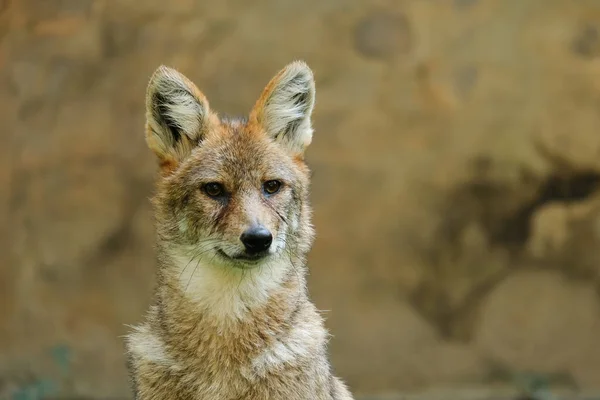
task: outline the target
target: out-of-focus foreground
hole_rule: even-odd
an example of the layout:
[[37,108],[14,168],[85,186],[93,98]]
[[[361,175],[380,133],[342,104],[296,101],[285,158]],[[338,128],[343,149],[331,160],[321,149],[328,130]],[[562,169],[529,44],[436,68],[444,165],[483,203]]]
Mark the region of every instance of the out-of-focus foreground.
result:
[[570,388],[600,390],[600,3],[596,1],[536,0],[359,1],[355,0],[253,1],[133,0],[0,0],[0,85],[0,116],[3,125],[0,153],[0,396],[75,395],[96,399],[129,397],[121,335],[142,318],[152,289],[154,264],[152,216],[149,203],[156,161],[143,141],[144,93],[151,72],[162,63],[179,69],[197,83],[216,110],[230,114],[246,114],[270,77],[291,60],[304,58],[313,69],[317,80],[316,133],[307,158],[314,173],[312,198],[318,235],[310,260],[310,290],[333,335],[330,347],[336,374],[347,380],[354,393],[388,393],[437,387],[514,386],[527,379]]

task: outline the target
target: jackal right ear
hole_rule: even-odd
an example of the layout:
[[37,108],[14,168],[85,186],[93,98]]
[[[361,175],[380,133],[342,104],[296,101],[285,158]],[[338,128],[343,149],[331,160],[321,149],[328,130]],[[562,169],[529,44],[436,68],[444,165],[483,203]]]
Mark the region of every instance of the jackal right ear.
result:
[[297,61],[289,64],[278,73],[266,86],[250,114],[250,120],[261,126],[266,134],[282,145],[294,154],[299,155],[303,154],[307,146],[311,143],[313,131],[311,124],[311,117],[315,100],[315,84],[313,74],[307,64],[301,61]]
[[153,74],[148,85],[146,97],[146,140],[149,147],[158,157],[163,168],[172,169],[181,161],[190,154],[192,149],[198,144],[205,131],[209,113],[209,104],[205,97],[194,84],[183,75],[175,70],[161,65]]

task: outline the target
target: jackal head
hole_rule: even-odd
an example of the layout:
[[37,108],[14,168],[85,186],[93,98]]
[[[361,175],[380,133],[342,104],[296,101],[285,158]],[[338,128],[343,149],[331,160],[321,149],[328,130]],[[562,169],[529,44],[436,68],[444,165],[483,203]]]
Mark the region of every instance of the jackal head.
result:
[[315,88],[312,72],[304,62],[293,62],[283,69],[268,83],[246,119],[223,119],[210,109],[208,100],[193,83],[174,69],[161,66],[153,75],[147,88],[146,113],[146,142],[158,158],[161,172],[154,201],[160,245],[167,248],[184,248],[194,257],[210,265],[248,269],[283,257],[302,258],[311,245],[313,233],[308,202],[309,172],[304,160],[304,151],[312,140],[311,114],[314,106]]

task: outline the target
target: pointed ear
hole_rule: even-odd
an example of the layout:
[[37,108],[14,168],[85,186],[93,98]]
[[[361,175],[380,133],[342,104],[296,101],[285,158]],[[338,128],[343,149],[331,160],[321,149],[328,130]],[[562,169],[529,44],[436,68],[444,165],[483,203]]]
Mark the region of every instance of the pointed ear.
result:
[[209,113],[209,106],[207,100],[194,84],[183,75],[175,70],[161,65],[155,72],[149,82],[146,95],[146,140],[149,147],[158,157],[162,166],[169,169],[174,167],[191,153],[192,149],[198,144],[205,132]]
[[250,120],[260,126],[264,131],[268,135],[288,149],[293,154],[302,155],[312,140],[313,130],[311,124],[311,116],[315,99],[315,85],[312,71],[305,62],[297,61],[290,64],[280,71],[268,84],[250,114]]

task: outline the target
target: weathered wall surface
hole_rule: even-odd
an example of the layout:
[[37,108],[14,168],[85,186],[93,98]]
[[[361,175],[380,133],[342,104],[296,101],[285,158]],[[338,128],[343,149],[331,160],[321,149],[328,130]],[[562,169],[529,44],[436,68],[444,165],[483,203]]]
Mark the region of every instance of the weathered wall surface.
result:
[[142,138],[144,86],[158,64],[174,66],[192,78],[208,97],[215,109],[229,113],[246,113],[270,77],[287,62],[302,57],[313,67],[317,80],[316,135],[308,157],[314,173],[313,196],[318,237],[310,259],[310,289],[318,306],[327,311],[334,368],[356,391],[371,392],[449,385],[477,385],[500,381],[514,371],[531,371],[587,389],[600,389],[600,186],[600,3],[589,0],[446,0],[365,1],[351,0],[258,1],[0,0],[0,116],[3,126],[0,145],[0,391],[31,390],[102,397],[128,395],[120,335],[143,316],[153,282],[153,230],[148,201],[155,163]]

